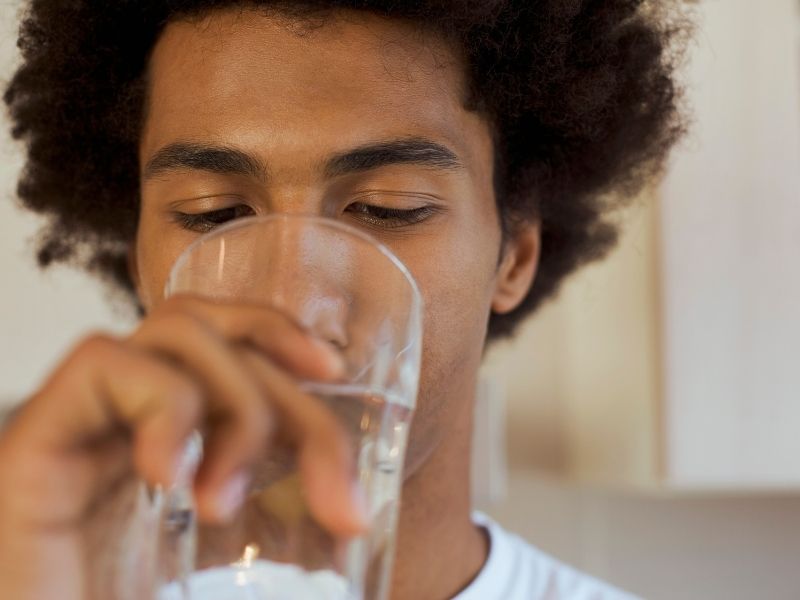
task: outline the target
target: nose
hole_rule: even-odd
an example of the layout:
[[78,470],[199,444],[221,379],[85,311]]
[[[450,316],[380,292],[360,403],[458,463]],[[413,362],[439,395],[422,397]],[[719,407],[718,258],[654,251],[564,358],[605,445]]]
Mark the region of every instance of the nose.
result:
[[313,335],[330,343],[342,350],[346,348],[348,342],[346,326],[347,312],[347,304],[340,294],[333,293],[332,289],[324,289],[316,282],[298,286],[297,278],[292,276],[297,271],[284,271],[285,275],[276,275],[275,279],[284,279],[293,285],[288,287],[284,284],[275,284],[280,291],[272,296],[269,305],[291,319]]
[[342,349],[347,346],[347,323],[349,308],[352,303],[349,290],[350,271],[347,253],[351,251],[342,243],[318,228],[300,225],[288,227],[267,227],[254,241],[256,246],[251,253],[252,260],[260,262],[253,272],[263,274],[254,278],[253,284],[256,296],[260,296],[270,306],[286,315],[315,336],[325,340]]

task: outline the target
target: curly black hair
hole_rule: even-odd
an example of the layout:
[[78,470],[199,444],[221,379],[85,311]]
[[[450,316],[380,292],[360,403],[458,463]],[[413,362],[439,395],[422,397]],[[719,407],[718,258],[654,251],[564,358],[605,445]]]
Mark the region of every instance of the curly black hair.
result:
[[23,60],[4,93],[14,137],[27,142],[27,163],[17,187],[23,205],[50,218],[41,235],[37,261],[42,266],[68,261],[94,272],[135,298],[124,255],[136,232],[139,196],[137,149],[145,96],[144,74],[150,51],[168,21],[238,4],[285,11],[294,16],[325,13],[341,8],[362,10],[415,23],[456,43],[465,56],[469,96],[465,106],[487,117],[495,134],[495,196],[505,234],[521,219],[541,219],[542,251],[537,278],[525,301],[510,314],[490,316],[489,340],[509,335],[517,323],[556,291],[564,277],[581,265],[605,255],[616,241],[616,228],[608,217],[610,209],[662,168],[669,149],[683,132],[680,90],[674,77],[683,26],[678,6],[666,0],[454,0],[113,0],[32,0],[26,11],[18,37]]

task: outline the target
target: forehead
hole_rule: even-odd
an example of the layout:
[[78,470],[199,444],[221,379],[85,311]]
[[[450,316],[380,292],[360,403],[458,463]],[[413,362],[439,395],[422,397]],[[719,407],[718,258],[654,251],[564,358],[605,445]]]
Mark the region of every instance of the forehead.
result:
[[297,132],[321,145],[344,145],[387,136],[418,134],[442,138],[468,153],[467,131],[474,126],[475,117],[464,109],[463,65],[456,52],[443,40],[408,23],[383,18],[359,11],[336,12],[321,18],[317,26],[274,14],[241,9],[215,12],[198,19],[176,21],[168,25],[156,46],[150,63],[148,116],[142,146],[154,149],[177,138],[203,137],[248,145],[261,141],[297,143]]

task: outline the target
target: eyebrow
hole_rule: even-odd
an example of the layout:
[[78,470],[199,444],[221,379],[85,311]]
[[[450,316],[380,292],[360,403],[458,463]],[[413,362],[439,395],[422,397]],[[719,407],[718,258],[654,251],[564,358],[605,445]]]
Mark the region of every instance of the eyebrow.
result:
[[266,167],[255,157],[238,149],[222,146],[195,143],[177,142],[166,146],[157,151],[147,163],[143,171],[143,178],[147,180],[167,172],[185,170],[198,170],[224,174],[231,174],[251,176],[261,179],[266,179]]
[[334,156],[327,161],[324,172],[327,178],[399,164],[411,164],[443,170],[458,170],[463,169],[463,165],[455,153],[444,145],[422,138],[410,138],[375,143],[364,145]]
[[[410,164],[442,170],[459,170],[464,168],[458,156],[446,146],[424,138],[410,138],[371,143],[334,155],[325,162],[324,173],[326,179],[398,164]],[[171,171],[196,170],[225,174],[252,176],[266,181],[268,172],[267,167],[257,158],[243,151],[231,147],[185,142],[176,142],[158,150],[148,162],[143,170],[143,179],[147,180]]]

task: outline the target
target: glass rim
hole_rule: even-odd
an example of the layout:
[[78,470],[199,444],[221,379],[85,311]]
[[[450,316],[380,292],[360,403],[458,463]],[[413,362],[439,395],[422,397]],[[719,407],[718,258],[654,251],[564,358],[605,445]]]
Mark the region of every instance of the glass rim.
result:
[[289,213],[279,213],[266,215],[256,215],[239,218],[219,226],[195,239],[185,248],[181,252],[170,268],[164,290],[164,297],[169,296],[177,273],[195,249],[205,243],[232,231],[258,223],[282,222],[307,222],[343,232],[356,237],[362,241],[370,244],[386,257],[393,266],[398,270],[408,283],[412,291],[413,305],[412,309],[418,309],[421,316],[423,308],[422,296],[416,281],[406,265],[384,244],[369,234],[353,226],[328,217],[324,217],[316,215]]

